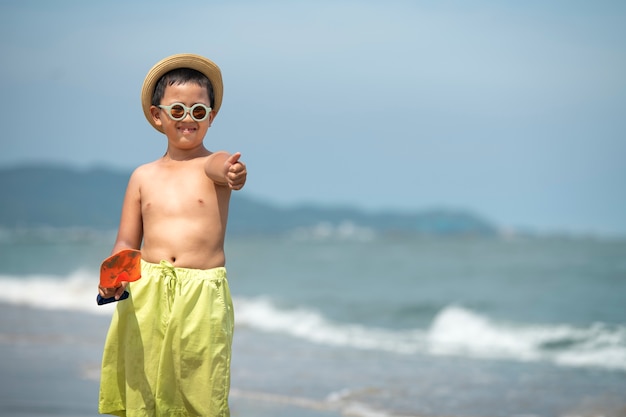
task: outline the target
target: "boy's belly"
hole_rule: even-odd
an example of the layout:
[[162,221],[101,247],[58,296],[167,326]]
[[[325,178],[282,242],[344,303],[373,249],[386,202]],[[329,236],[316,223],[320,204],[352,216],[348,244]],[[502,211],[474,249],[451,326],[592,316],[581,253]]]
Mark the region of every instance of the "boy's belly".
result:
[[148,225],[145,229],[142,249],[142,257],[146,262],[158,263],[162,260],[166,260],[176,267],[181,267],[197,269],[206,269],[224,266],[225,260],[223,245],[224,241],[224,228],[219,225],[214,225],[199,221],[190,221],[183,219],[169,219]]

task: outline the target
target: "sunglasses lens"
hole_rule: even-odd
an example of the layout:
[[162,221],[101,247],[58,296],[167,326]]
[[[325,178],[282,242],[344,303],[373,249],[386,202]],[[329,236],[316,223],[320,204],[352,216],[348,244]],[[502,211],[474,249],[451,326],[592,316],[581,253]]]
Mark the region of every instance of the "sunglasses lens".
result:
[[203,120],[207,115],[207,110],[204,106],[198,105],[192,107],[192,115],[194,119],[199,120]]
[[185,114],[185,110],[183,106],[176,104],[178,105],[173,105],[171,108],[170,115],[171,113],[172,118],[178,120],[184,118]]

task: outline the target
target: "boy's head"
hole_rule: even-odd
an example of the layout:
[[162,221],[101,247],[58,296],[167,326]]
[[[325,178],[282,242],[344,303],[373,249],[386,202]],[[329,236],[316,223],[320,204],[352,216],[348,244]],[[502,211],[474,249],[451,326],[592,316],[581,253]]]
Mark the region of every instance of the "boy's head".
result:
[[206,88],[213,113],[216,115],[221,106],[223,93],[223,86],[221,74],[219,67],[208,59],[198,55],[190,54],[178,54],[166,58],[157,63],[147,74],[142,87],[141,98],[144,115],[153,127],[163,133],[162,127],[156,125],[150,111],[152,105],[159,105],[167,86],[190,83],[196,84]]

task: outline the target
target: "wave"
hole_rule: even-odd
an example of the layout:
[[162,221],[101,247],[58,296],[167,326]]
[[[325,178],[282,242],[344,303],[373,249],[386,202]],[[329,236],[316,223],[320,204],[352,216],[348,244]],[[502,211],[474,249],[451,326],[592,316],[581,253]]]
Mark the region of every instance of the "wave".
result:
[[249,327],[268,332],[287,334],[294,337],[325,345],[380,350],[408,354],[423,350],[424,330],[397,331],[351,323],[336,323],[326,318],[314,309],[300,308],[290,310],[280,309],[268,298],[260,298],[240,298],[236,300],[235,308],[237,325]]
[[48,310],[80,311],[98,314],[110,315],[114,308],[114,304],[99,306],[96,303],[98,278],[92,272],[79,270],[66,277],[62,277],[47,275],[34,275],[23,277],[15,277],[0,275],[0,302]]
[[[583,328],[565,324],[543,325],[500,321],[462,306],[451,305],[441,309],[427,327],[401,330],[375,327],[360,323],[342,323],[327,318],[317,310],[305,307],[289,309],[281,308],[269,298],[260,297],[254,298],[235,297],[236,326],[293,337],[322,345],[382,351],[400,354],[421,354],[437,356],[459,356],[486,359],[499,359],[530,362],[548,362],[567,367],[587,367],[626,371],[626,326],[596,323]],[[89,313],[110,315],[115,305],[97,306],[95,301],[97,277],[92,272],[78,271],[65,278],[44,275],[24,277],[0,276],[0,302],[42,309],[80,311]]]
[[359,325],[333,322],[314,310],[306,309],[280,310],[269,299],[257,298],[240,300],[236,308],[238,325],[247,326],[264,331],[280,333],[321,344],[366,349],[372,349],[403,354],[419,353],[440,356],[461,356],[485,359],[503,359],[529,362],[546,361],[559,365],[575,367],[594,367],[626,371],[626,326],[610,326],[599,322],[587,327],[576,327],[569,325],[537,325],[500,322],[461,306],[448,306],[439,311],[429,327],[424,329],[393,330]]
[[626,371],[626,326],[596,323],[586,327],[577,327],[569,325],[537,325],[500,322],[459,306],[449,306],[439,313],[433,322],[428,332],[429,346],[428,353],[435,355],[455,355],[494,359],[508,359],[522,361],[547,361],[560,365],[578,367],[596,367]]
[[325,399],[315,399],[264,392],[244,390],[232,388],[230,392],[231,397],[236,398],[243,398],[251,400],[283,405],[287,405],[304,409],[339,412],[341,415],[357,417],[413,417],[406,415],[401,415],[394,412],[374,408],[364,402],[356,400],[356,398],[363,395],[358,390],[354,391],[346,389],[330,393]]

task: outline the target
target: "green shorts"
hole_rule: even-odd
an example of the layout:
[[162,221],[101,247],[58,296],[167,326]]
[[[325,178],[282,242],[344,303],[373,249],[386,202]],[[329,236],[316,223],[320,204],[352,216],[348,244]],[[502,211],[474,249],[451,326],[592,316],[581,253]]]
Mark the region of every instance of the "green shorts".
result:
[[225,269],[221,267],[205,270],[177,268],[165,261],[155,265],[142,260],[142,279],[129,284],[130,297],[117,305],[104,346],[99,401],[99,413],[131,417],[168,417],[181,416],[226,417],[230,415],[228,400],[230,384],[230,368],[234,318],[232,302]]

